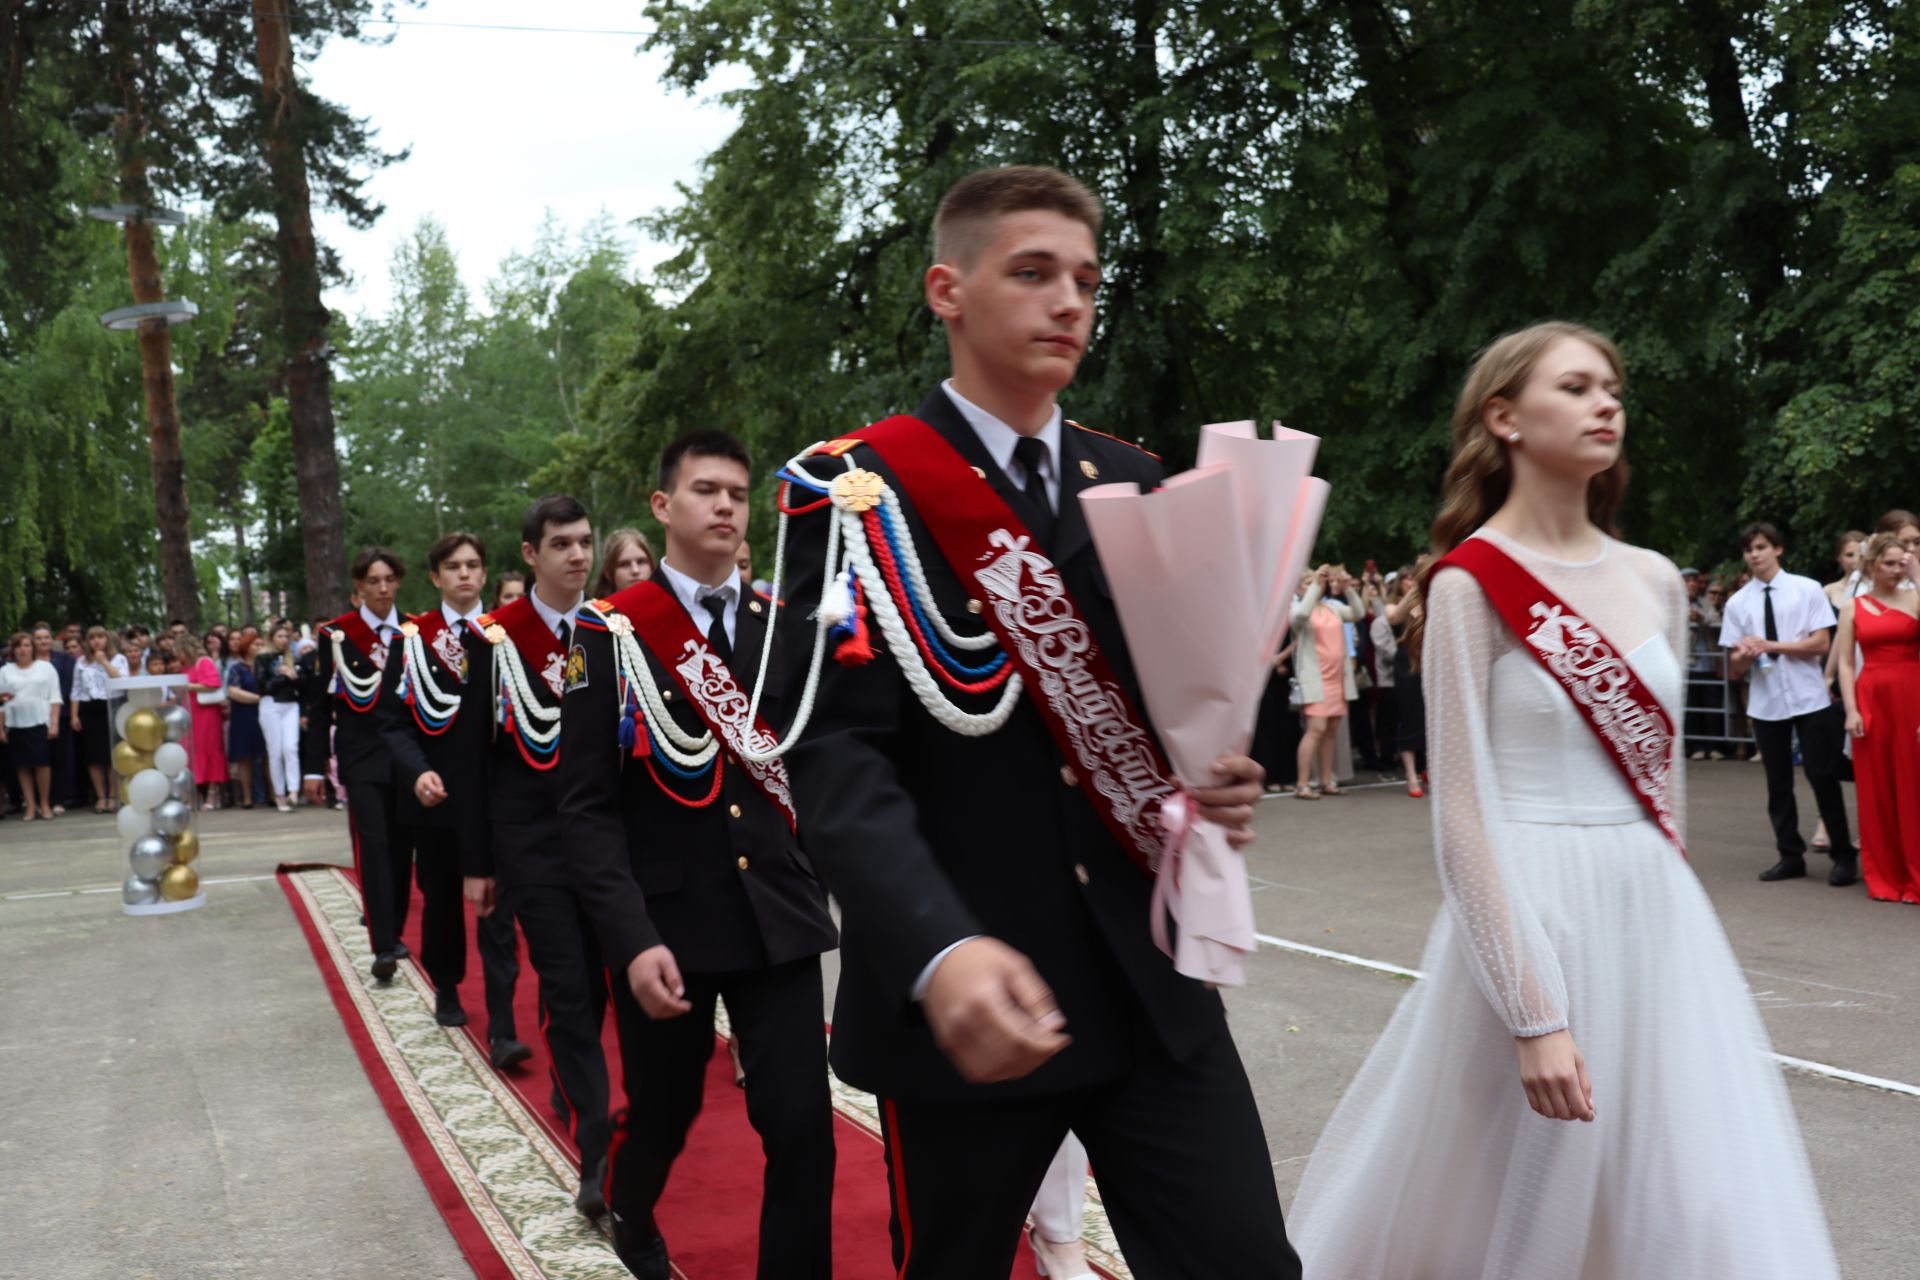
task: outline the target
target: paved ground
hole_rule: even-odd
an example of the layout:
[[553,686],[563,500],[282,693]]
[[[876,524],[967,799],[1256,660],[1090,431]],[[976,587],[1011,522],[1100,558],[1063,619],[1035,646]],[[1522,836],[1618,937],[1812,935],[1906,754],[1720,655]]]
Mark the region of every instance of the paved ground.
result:
[[[332,813],[204,815],[208,907],[182,916],[134,920],[118,913],[123,850],[108,820],[80,814],[45,824],[0,823],[0,1104],[0,1277],[457,1277],[467,1270],[366,1082],[279,887],[267,876],[278,861],[347,859],[344,823]],[[1752,878],[1768,861],[1758,768],[1725,762],[1691,767],[1693,860],[1730,933],[1780,1052],[1895,1081],[1920,1082],[1920,909],[1877,904],[1816,879],[1766,887]],[[1261,841],[1253,856],[1259,926],[1270,937],[1414,968],[1439,901],[1423,805],[1387,788],[1311,805],[1278,798],[1260,808]],[[1269,947],[1253,962],[1250,985],[1229,997],[1237,1035],[1257,1088],[1283,1194],[1290,1198],[1314,1138],[1409,982],[1382,972]],[[1920,1236],[1920,1099],[1795,1072],[1788,1079],[1849,1280],[1903,1280],[1912,1273],[1912,1241]]]

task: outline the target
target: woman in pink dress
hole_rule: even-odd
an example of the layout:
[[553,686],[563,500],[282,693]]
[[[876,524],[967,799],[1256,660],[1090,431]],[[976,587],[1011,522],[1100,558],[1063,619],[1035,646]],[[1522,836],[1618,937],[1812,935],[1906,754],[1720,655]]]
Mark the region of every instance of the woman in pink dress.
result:
[[[1907,549],[1896,534],[1881,532],[1868,541],[1861,567],[1872,589],[1844,604],[1836,644],[1841,692],[1847,711],[1847,729],[1854,739],[1854,762],[1861,833],[1861,868],[1870,898],[1920,905],[1920,737],[1920,593],[1907,584]],[[1862,662],[1855,668],[1856,642]]]
[[[1295,661],[1296,678],[1301,686],[1304,731],[1298,748],[1296,796],[1305,799],[1340,795],[1334,765],[1336,721],[1347,714],[1347,703],[1357,696],[1344,625],[1364,617],[1364,608],[1352,579],[1336,566],[1324,565],[1303,580],[1304,590],[1293,606],[1292,632],[1298,638]],[[1317,759],[1323,786],[1318,790],[1310,784]]]
[[175,643],[185,668],[192,725],[189,741],[190,767],[204,807],[218,807],[218,798],[227,781],[228,769],[224,743],[225,702],[209,705],[200,702],[199,693],[222,691],[224,684],[219,668],[200,641],[184,634]]

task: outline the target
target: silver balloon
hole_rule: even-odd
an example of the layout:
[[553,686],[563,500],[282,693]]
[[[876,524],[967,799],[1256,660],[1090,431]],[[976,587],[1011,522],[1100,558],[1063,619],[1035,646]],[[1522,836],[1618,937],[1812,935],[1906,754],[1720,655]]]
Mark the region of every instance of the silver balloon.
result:
[[192,812],[186,804],[178,800],[168,799],[153,810],[153,827],[156,834],[165,837],[172,837],[187,829],[191,822]]
[[169,796],[171,800],[180,802],[190,807],[195,799],[195,782],[190,770],[169,781]]
[[130,856],[131,868],[134,876],[144,880],[155,880],[173,861],[173,851],[169,842],[158,836],[146,836],[133,843]]
[[155,881],[143,879],[135,874],[130,874],[123,883],[122,890],[123,902],[129,905],[142,905],[159,901],[159,888]]
[[187,738],[191,728],[191,717],[187,708],[179,704],[167,704],[159,710],[166,727],[166,741],[171,742],[180,742]]

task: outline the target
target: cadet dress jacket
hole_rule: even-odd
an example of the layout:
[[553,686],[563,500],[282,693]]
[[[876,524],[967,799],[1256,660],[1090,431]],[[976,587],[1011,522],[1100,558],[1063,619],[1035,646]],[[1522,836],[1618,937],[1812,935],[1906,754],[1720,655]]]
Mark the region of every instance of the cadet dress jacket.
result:
[[[561,795],[564,846],[576,889],[600,938],[609,969],[619,975],[639,952],[665,943],[683,972],[730,973],[774,966],[834,949],[838,941],[822,889],[783,811],[721,747],[719,795],[703,807],[689,807],[708,795],[713,779],[681,779],[622,748],[613,636],[582,625],[576,634],[584,655],[583,678],[571,683],[564,698],[563,747],[567,757]],[[773,606],[749,593],[737,608],[733,669],[736,685],[751,694]],[[686,733],[697,738],[707,729],[666,670],[637,636],[667,710]],[[781,701],[769,695],[761,717],[775,726],[784,720]]]
[[[307,722],[301,733],[300,754],[303,775],[325,777],[330,755],[336,760],[340,784],[359,783],[391,784],[393,777],[393,759],[381,732],[379,702],[386,699],[383,670],[353,637],[365,624],[357,609],[323,624],[317,631],[317,676],[302,710]],[[334,692],[335,675],[333,637],[337,630],[342,636],[346,668],[358,678],[383,677],[383,686],[374,705],[365,711],[354,710],[344,691]],[[398,658],[398,646],[389,646],[395,662]]]
[[[788,758],[802,830],[842,910],[843,963],[834,1010],[832,1062],[841,1078],[880,1095],[927,1102],[1034,1096],[1092,1085],[1120,1076],[1154,1041],[1178,1059],[1203,1047],[1225,1027],[1221,1000],[1201,983],[1179,975],[1148,933],[1151,880],[1103,824],[1026,693],[1002,729],[968,738],[938,724],[911,690],[874,628],[875,659],[863,666],[843,666],[826,656],[811,721]],[[1035,1072],[1020,1080],[985,1086],[967,1083],[937,1047],[912,991],[926,967],[945,947],[971,935],[990,935],[1026,954],[1055,994],[1074,1042]],[[1077,497],[1092,484],[1127,481],[1155,487],[1165,474],[1152,454],[1068,423],[1061,432],[1059,510],[1050,556],[1140,717],[1145,714],[1118,617]],[[788,691],[803,685],[822,585],[827,507],[792,520],[787,540],[793,583],[785,610]],[[848,456],[895,486],[935,604],[957,635],[982,633],[981,604],[950,568],[894,475],[871,447],[858,446]],[[917,411],[1030,527],[1038,517],[943,390],[936,389]],[[807,469],[823,480],[845,466],[841,459],[815,458]],[[986,711],[997,692],[962,699],[966,711]]]
[[[467,863],[464,852],[467,841],[482,838],[487,808],[486,752],[492,727],[490,699],[467,697],[475,652],[489,647],[478,630],[464,622],[450,628],[451,640],[437,634],[443,617],[439,608],[409,620],[416,626],[429,623],[435,639],[424,644],[426,659],[439,690],[458,699],[456,715],[440,734],[428,732],[401,689],[406,647],[404,636],[393,643],[377,710],[381,733],[393,758],[401,821],[406,825],[456,829],[462,832],[463,871]],[[432,809],[421,805],[413,788],[418,778],[429,770],[440,775],[448,797]],[[416,705],[424,701],[418,690],[413,691]]]
[[[512,732],[498,721],[500,654],[515,643],[509,634],[495,641],[482,640],[469,646],[469,676],[459,716],[487,726],[487,734],[462,738],[456,773],[481,777],[484,799],[473,801],[482,816],[477,836],[462,842],[463,875],[496,877],[506,883],[564,886],[570,883],[559,848],[560,827],[558,805],[561,774],[565,767],[566,743],[560,742],[551,769],[538,769],[529,764]],[[559,702],[536,662],[521,656],[528,689],[542,707],[558,708]],[[530,597],[523,596],[482,617],[510,632],[522,621],[521,614],[534,612]]]

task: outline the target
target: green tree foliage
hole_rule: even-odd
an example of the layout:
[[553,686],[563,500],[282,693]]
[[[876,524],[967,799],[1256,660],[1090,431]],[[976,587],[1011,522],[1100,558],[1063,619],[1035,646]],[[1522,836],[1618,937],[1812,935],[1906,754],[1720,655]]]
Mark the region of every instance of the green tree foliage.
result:
[[1739,518],[1764,513],[1802,536],[1811,568],[1827,532],[1920,497],[1916,466],[1916,154],[1920,141],[1920,10],[1890,3],[1770,5],[1751,0],[1511,0],[1414,4],[1129,0],[654,2],[671,81],[690,92],[744,69],[748,85],[722,95],[741,118],[681,207],[652,220],[654,233],[682,248],[650,293],[634,293],[631,345],[594,391],[591,420],[563,445],[558,475],[582,486],[692,424],[730,424],[767,460],[915,401],[944,368],[942,341],[918,296],[935,202],[954,178],[993,162],[1053,163],[1085,179],[1106,202],[1106,285],[1094,347],[1067,404],[1075,417],[1185,460],[1202,422],[1277,417],[1325,438],[1321,469],[1336,486],[1322,541],[1330,555],[1411,554],[1433,514],[1456,386],[1475,352],[1498,333],[1551,315],[1586,321],[1618,335],[1629,360],[1635,484],[1629,534],[1682,556],[1719,559]]

